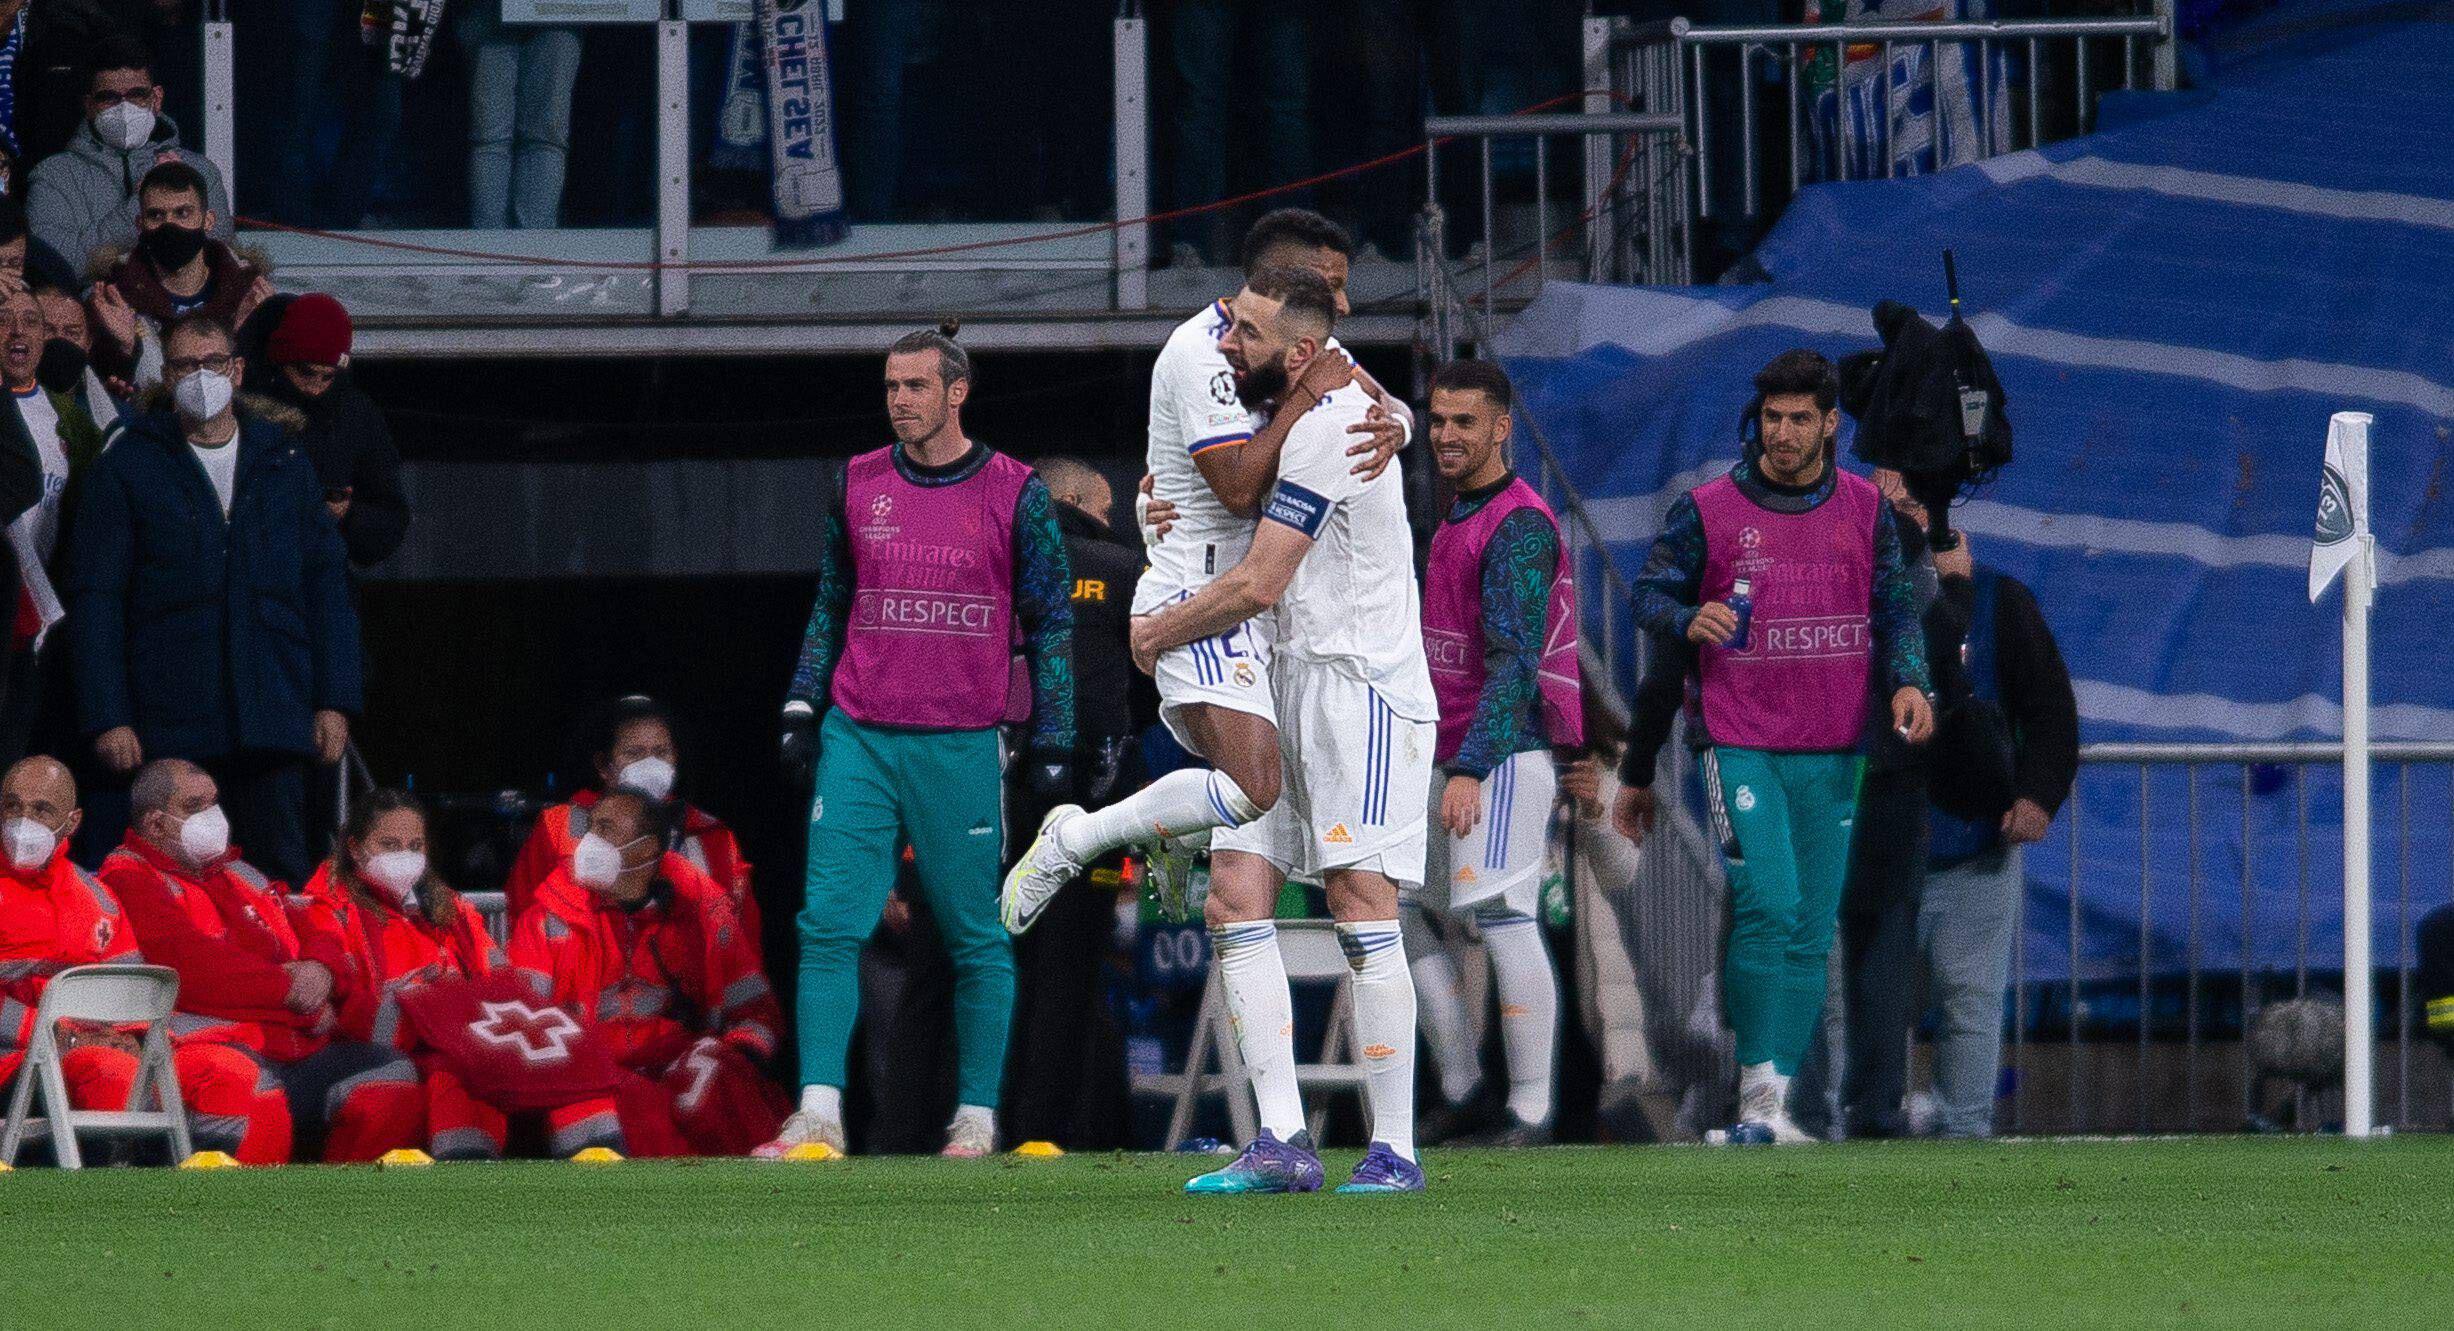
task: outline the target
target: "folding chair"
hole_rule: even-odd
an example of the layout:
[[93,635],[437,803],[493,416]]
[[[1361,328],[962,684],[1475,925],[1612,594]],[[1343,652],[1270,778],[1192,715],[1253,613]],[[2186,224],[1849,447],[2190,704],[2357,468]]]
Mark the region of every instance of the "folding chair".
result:
[[[193,1151],[171,1053],[168,1025],[178,991],[177,972],[161,966],[101,964],[68,968],[55,975],[42,992],[32,1038],[11,1097],[5,1128],[0,1131],[0,1163],[14,1164],[21,1142],[29,1135],[49,1135],[58,1167],[73,1170],[83,1167],[76,1134],[80,1131],[110,1135],[167,1134],[174,1162],[186,1159]],[[126,1108],[115,1111],[74,1110],[70,1107],[55,1026],[62,1020],[144,1026],[137,1073]],[[44,1100],[45,1117],[28,1118],[32,1095],[39,1083]],[[139,1109],[151,1099],[159,1101],[157,1110]]]
[[[1279,920],[1276,931],[1289,983],[1334,981],[1336,986],[1317,1062],[1296,1064],[1297,1083],[1300,1089],[1361,1092],[1369,1112],[1368,1080],[1354,1032],[1351,971],[1329,920]],[[1257,1136],[1257,1112],[1226,1008],[1223,984],[1214,967],[1195,1021],[1184,1072],[1176,1077],[1149,1077],[1141,1088],[1175,1095],[1175,1103],[1163,1149],[1174,1151],[1188,1134],[1199,1099],[1207,1093],[1224,1092],[1232,1131],[1240,1143]],[[1317,1142],[1323,1134],[1328,1110],[1325,1101],[1315,1097],[1306,1124]],[[1218,1065],[1214,1072],[1206,1069],[1214,1054]]]

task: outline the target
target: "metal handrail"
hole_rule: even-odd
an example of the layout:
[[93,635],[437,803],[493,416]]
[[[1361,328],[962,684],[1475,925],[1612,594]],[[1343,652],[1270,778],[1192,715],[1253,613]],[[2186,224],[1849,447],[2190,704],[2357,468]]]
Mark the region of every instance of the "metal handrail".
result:
[[[2342,762],[2346,747],[2339,741],[2256,743],[2147,743],[2113,742],[2082,745],[2079,752],[2082,763],[2141,765],[2263,764],[2279,765]],[[2370,745],[2370,757],[2376,762],[2454,762],[2454,741],[2380,742]]]
[[1790,44],[1822,46],[1836,42],[1865,43],[1889,41],[1923,43],[1934,41],[2003,40],[2055,37],[2169,37],[2171,21],[2164,15],[2150,17],[2062,20],[2016,20],[1944,23],[1849,23],[1698,27],[1682,17],[1639,24],[1613,36],[1613,48],[1624,49],[1672,39],[1692,44]]

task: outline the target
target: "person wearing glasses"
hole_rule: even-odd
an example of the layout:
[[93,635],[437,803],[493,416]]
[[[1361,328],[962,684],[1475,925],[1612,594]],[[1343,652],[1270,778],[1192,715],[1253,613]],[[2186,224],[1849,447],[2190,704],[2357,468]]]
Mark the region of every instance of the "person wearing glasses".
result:
[[273,879],[303,884],[311,867],[304,819],[308,763],[338,761],[362,699],[360,644],[344,546],[314,467],[289,434],[242,404],[246,368],[226,324],[198,314],[174,322],[162,340],[170,403],[133,411],[87,475],[71,531],[69,573],[64,593],[79,733],[117,797],[92,799],[85,831],[101,849],[117,844],[126,819],[125,779],[146,761],[177,756],[201,766],[218,785],[236,844]]

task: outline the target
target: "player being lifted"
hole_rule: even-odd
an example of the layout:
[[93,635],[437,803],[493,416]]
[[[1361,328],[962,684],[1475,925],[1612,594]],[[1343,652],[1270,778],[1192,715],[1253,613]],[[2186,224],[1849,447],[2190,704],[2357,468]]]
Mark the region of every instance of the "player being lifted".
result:
[[[1287,876],[1322,883],[1353,975],[1354,1018],[1367,1075],[1373,1145],[1342,1192],[1418,1191],[1425,1183],[1413,1149],[1415,1001],[1396,914],[1399,885],[1421,886],[1426,846],[1425,790],[1430,779],[1438,714],[1422,644],[1410,530],[1399,477],[1357,477],[1342,455],[1345,430],[1369,409],[1366,394],[1351,386],[1330,392],[1289,430],[1276,484],[1244,558],[1192,596],[1134,621],[1131,644],[1138,666],[1152,671],[1162,652],[1217,635],[1275,608],[1280,630],[1273,684],[1286,796],[1255,823],[1237,830],[1234,850],[1214,850],[1206,917],[1231,1020],[1259,1102],[1262,1132],[1233,1163],[1186,1185],[1198,1193],[1309,1191],[1321,1186],[1321,1167],[1305,1132],[1294,1070],[1291,999],[1270,913]],[[1224,348],[1247,402],[1282,401],[1325,347],[1336,315],[1328,288],[1309,270],[1271,268],[1254,275],[1235,299]]]
[[[1230,303],[1222,299],[1178,327],[1159,356],[1152,375],[1148,454],[1154,511],[1174,511],[1174,526],[1148,549],[1150,566],[1138,585],[1133,612],[1144,615],[1186,599],[1242,559],[1274,480],[1287,434],[1327,394],[1360,377],[1362,391],[1348,396],[1371,407],[1349,425],[1359,474],[1376,478],[1406,437],[1408,410],[1359,373],[1334,342],[1308,362],[1301,379],[1278,387],[1274,412],[1265,415],[1221,349],[1232,323]],[[1171,912],[1181,915],[1189,849],[1215,828],[1212,850],[1266,851],[1254,822],[1276,802],[1282,784],[1276,714],[1271,696],[1272,620],[1240,622],[1160,655],[1156,672],[1164,721],[1181,744],[1213,765],[1171,772],[1119,803],[1091,812],[1066,804],[1049,812],[1033,844],[1005,879],[1000,908],[1007,928],[1018,934],[1029,928],[1057,891],[1088,863],[1127,844],[1152,843],[1154,884]],[[1244,260],[1247,277],[1269,266],[1309,270],[1323,279],[1338,314],[1346,313],[1344,289],[1351,243],[1344,231],[1315,212],[1285,208],[1262,217],[1245,237]]]

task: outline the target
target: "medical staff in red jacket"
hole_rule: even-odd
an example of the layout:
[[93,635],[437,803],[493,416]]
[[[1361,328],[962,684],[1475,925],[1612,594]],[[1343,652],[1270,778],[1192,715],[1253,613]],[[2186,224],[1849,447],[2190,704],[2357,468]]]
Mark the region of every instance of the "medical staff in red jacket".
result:
[[330,1162],[365,1162],[424,1141],[424,1110],[415,1067],[394,1051],[366,1041],[336,1038],[335,977],[328,965],[307,956],[289,917],[285,887],[269,880],[230,847],[214,780],[201,768],[179,759],[161,759],[142,768],[131,788],[131,827],[122,846],[105,859],[100,875],[127,911],[139,945],[152,962],[179,972],[181,1022],[194,1037],[218,1039],[257,1054],[285,1093],[303,1154]]
[[[318,870],[295,917],[306,951],[333,969],[339,1026],[346,1037],[394,1048],[403,1042],[400,997],[413,986],[485,979],[512,973],[506,956],[490,935],[479,912],[435,874],[427,856],[427,820],[423,806],[405,791],[375,790],[355,805],[336,854]],[[508,1147],[512,1114],[473,1095],[440,1049],[420,1048],[414,1056],[423,1080],[430,1153],[443,1160],[499,1159]],[[550,1153],[563,1156],[589,1145],[629,1146],[616,1129],[617,1113],[611,1096],[592,1096],[541,1110]]]
[[756,939],[743,928],[726,892],[681,856],[663,851],[669,829],[667,807],[620,788],[595,803],[588,831],[516,924],[509,952],[514,966],[547,976],[552,1001],[590,1026],[621,1065],[656,1083],[671,1100],[672,1117],[695,1152],[738,1156],[775,1137],[785,1108],[782,1091],[760,1071],[777,1049],[781,1009],[762,972]]
[[[600,784],[597,790],[581,791],[570,802],[552,806],[541,815],[505,881],[507,907],[514,922],[522,916],[545,881],[564,865],[589,828],[590,813],[602,792],[628,786],[661,801],[671,801],[679,756],[669,712],[653,699],[636,695],[620,699],[597,726],[589,755]],[[733,831],[718,819],[686,803],[672,801],[680,833],[672,849],[726,891],[746,934],[754,941],[761,937],[762,917],[752,886],[751,868]]]
[[[87,964],[144,962],[121,904],[101,882],[68,862],[65,846],[82,819],[74,781],[65,766],[45,756],[22,759],[0,779],[0,943],[0,1087],[14,1078],[35,1035],[35,1016],[44,987],[62,970]],[[181,1038],[174,1046],[173,1063],[196,1150],[225,1150],[247,1164],[278,1164],[289,1156],[292,1128],[284,1095],[246,1052],[230,1044]],[[138,1069],[134,1034],[103,1025],[61,1022],[62,1072],[72,1104],[83,1109],[127,1109]]]

